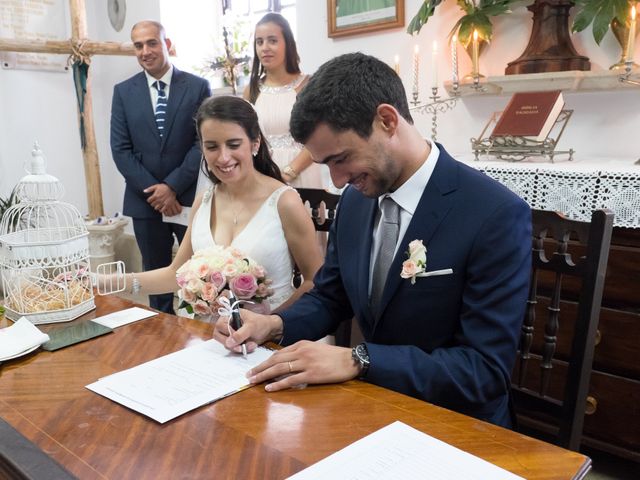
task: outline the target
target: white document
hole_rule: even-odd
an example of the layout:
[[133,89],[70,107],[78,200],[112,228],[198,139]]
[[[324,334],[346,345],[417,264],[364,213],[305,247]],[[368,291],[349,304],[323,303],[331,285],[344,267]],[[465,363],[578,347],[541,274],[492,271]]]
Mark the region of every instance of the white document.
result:
[[22,317],[12,325],[8,327],[0,329],[0,361],[4,361],[24,355],[38,348],[40,345],[49,341],[49,336],[41,331],[25,317]]
[[127,309],[116,312],[93,319],[92,321],[113,329],[131,323],[156,315],[159,313],[138,307],[132,307]]
[[419,431],[401,422],[396,421],[337,452],[289,478],[297,480],[330,479],[369,480],[377,479],[386,480],[405,480],[415,478],[427,478],[431,480],[525,480],[520,477],[477,457]]
[[188,226],[188,221],[191,209],[191,207],[181,206],[183,208],[179,214],[172,216],[168,216],[163,214],[162,219],[164,223],[172,223],[179,224],[184,226]]
[[237,392],[250,385],[245,375],[248,370],[269,358],[273,352],[261,347],[249,354],[246,359],[242,355],[227,351],[217,340],[210,340],[148,362],[138,366],[106,377],[85,387],[93,391],[162,423],[177,417],[200,406],[213,402]]

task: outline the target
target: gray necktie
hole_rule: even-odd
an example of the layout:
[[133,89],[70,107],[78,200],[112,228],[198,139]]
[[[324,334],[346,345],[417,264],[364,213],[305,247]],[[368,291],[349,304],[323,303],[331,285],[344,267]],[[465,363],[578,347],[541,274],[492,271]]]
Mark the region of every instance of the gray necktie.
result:
[[379,225],[380,239],[380,248],[374,265],[371,292],[371,306],[375,319],[380,315],[379,307],[390,266],[392,262],[396,245],[398,240],[400,207],[394,200],[387,196],[382,201],[380,206],[382,214]]
[[157,127],[160,136],[162,137],[164,133],[164,124],[166,115],[167,105],[167,98],[165,89],[166,83],[162,81],[157,81],[152,85],[158,90],[157,102],[154,114]]

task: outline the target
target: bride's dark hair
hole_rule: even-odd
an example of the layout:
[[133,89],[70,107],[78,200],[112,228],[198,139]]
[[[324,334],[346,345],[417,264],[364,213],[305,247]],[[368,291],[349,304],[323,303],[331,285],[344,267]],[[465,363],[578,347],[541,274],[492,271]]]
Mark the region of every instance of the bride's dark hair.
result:
[[[195,118],[198,135],[202,145],[202,140],[200,128],[204,120],[213,119],[220,121],[235,123],[243,128],[249,139],[253,142],[259,139],[260,143],[259,149],[253,160],[256,170],[279,181],[283,182],[280,170],[271,157],[266,139],[260,128],[256,111],[251,104],[242,98],[230,96],[215,96],[207,99],[202,103],[197,112]],[[219,183],[219,179],[208,170],[206,161],[203,155],[201,168],[206,177],[214,183]]]

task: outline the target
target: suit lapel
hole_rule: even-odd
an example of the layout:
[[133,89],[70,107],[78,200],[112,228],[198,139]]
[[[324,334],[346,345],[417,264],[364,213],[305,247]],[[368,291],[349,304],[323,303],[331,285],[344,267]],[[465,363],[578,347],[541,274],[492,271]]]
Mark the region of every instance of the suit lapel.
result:
[[[372,329],[374,321],[369,304],[369,285],[372,239],[373,226],[378,207],[377,199],[366,199],[366,203],[361,210],[363,217],[362,224],[366,227],[359,231],[361,236],[359,243],[361,247],[358,254],[357,270],[358,300],[361,307],[361,311],[358,316]],[[359,222],[353,222],[355,226]]]
[[455,197],[453,193],[457,188],[456,162],[444,151],[442,146],[438,145],[441,152],[438,161],[430,179],[424,190],[411,221],[400,243],[390,268],[381,303],[380,309],[381,315],[375,319],[374,330],[387,305],[401,284],[410,280],[401,279],[402,263],[407,259],[406,254],[410,242],[416,239],[422,240],[424,244],[428,249],[428,243],[451,208]]
[[162,138],[162,148],[170,135],[171,129],[175,119],[178,110],[186,91],[186,79],[183,73],[174,67],[170,88],[165,125],[164,134]]

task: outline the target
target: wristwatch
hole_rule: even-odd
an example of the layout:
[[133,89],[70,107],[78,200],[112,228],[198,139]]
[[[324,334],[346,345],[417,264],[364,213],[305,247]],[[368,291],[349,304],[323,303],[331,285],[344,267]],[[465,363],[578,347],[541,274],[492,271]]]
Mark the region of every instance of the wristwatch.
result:
[[352,348],[352,358],[360,367],[360,373],[358,377],[360,379],[364,379],[368,371],[370,364],[370,360],[368,351],[367,347],[365,343],[361,343]]

